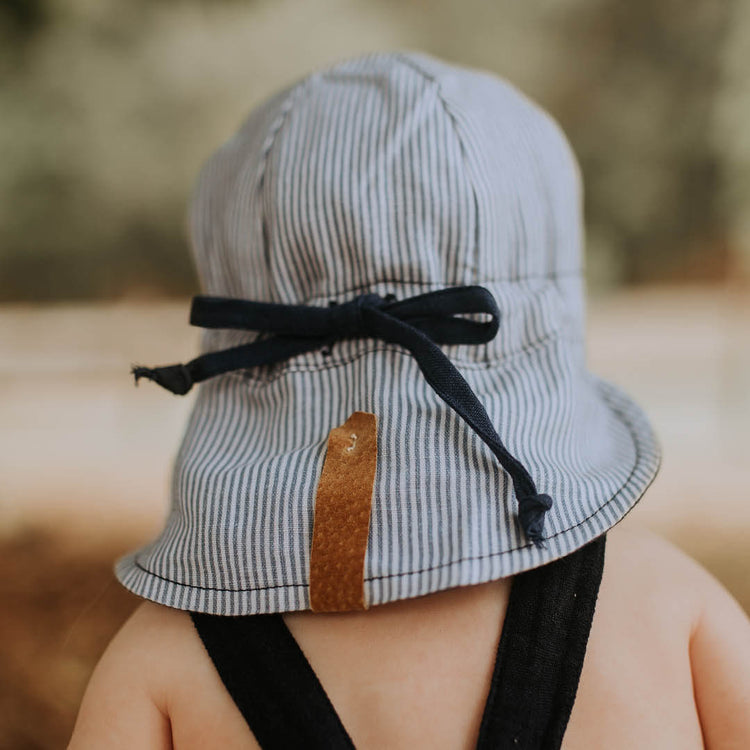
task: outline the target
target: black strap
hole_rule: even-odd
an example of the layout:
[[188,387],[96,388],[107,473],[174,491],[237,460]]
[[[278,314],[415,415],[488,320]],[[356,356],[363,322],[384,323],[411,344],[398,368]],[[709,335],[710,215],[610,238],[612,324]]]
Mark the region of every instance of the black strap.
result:
[[604,566],[605,537],[602,536],[576,552],[552,563],[516,576],[512,586],[489,695],[480,730],[478,750],[552,750],[560,747],[575,699]]
[[[467,382],[437,344],[480,344],[492,340],[498,332],[500,314],[495,299],[487,289],[478,285],[445,288],[401,300],[372,293],[362,294],[347,302],[326,307],[281,304],[220,297],[196,296],[192,303],[191,324],[203,327],[262,331],[275,335],[251,343],[202,355],[187,363],[153,368],[138,366],[131,368],[136,380],[147,377],[173,393],[184,395],[196,383],[226,372],[280,362],[302,353],[322,348],[341,338],[373,338],[402,346],[413,355],[424,377],[440,398],[452,408],[486,444],[512,479],[519,508],[518,515],[521,527],[530,541],[542,547],[545,515],[553,503],[548,495],[540,493],[525,466],[507,450],[483,406]],[[489,321],[479,322],[462,316],[479,313],[489,315]]]
[[[477,750],[552,750],[560,747],[575,698],[603,570],[605,538],[601,537],[574,554],[514,578],[479,736]],[[191,613],[192,620],[223,682],[264,750],[296,748],[352,750],[353,744],[313,670],[280,614],[228,617]]]
[[191,613],[192,620],[224,684],[262,748],[266,750],[354,750],[354,746],[313,670],[279,614],[228,617]]

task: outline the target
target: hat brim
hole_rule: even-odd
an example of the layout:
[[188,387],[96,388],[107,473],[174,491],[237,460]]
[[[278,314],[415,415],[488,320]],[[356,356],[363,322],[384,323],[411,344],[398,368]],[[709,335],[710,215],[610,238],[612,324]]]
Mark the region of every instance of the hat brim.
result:
[[171,511],[164,530],[153,543],[122,558],[116,565],[116,576],[132,593],[174,608],[229,615],[309,609],[308,570],[316,485],[322,466],[328,432],[356,410],[374,412],[378,418],[378,459],[364,581],[366,602],[375,605],[509,576],[568,555],[611,528],[635,505],[658,472],[661,449],[643,411],[622,390],[590,374],[571,357],[571,348],[556,337],[495,367],[477,362],[456,363],[488,412],[508,448],[525,464],[541,490],[555,499],[545,521],[545,546],[537,547],[524,538],[516,522],[516,502],[510,481],[482,441],[431,391],[408,352],[379,342],[348,342],[326,365],[311,371],[309,358],[289,365],[267,378],[236,371],[202,385],[175,464]]

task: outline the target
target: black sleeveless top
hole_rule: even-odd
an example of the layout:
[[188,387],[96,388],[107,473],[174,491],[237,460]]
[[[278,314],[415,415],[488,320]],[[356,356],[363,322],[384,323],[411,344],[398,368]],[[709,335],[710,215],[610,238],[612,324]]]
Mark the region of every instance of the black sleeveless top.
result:
[[[478,750],[523,750],[560,748],[575,698],[603,570],[605,541],[604,535],[569,556],[514,577],[477,745]],[[353,750],[353,744],[308,661],[279,614],[228,617],[191,613],[192,620],[223,682],[263,750]]]

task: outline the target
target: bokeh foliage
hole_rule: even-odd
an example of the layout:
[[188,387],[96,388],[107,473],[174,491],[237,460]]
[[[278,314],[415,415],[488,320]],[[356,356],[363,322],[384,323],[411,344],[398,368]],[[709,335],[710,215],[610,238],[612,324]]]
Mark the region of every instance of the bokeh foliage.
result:
[[589,271],[596,284],[614,284],[669,280],[711,280],[747,275],[750,226],[743,209],[750,194],[747,178],[750,150],[741,120],[750,107],[744,52],[750,23],[747,0],[684,3],[673,0],[544,0],[536,2],[469,0],[212,0],[0,0],[0,300],[31,300],[116,297],[137,294],[186,294],[197,288],[185,241],[184,208],[200,162],[234,129],[248,110],[265,96],[314,67],[353,54],[380,48],[418,48],[457,62],[487,68],[510,79],[552,112],[566,131],[580,159],[585,180]]

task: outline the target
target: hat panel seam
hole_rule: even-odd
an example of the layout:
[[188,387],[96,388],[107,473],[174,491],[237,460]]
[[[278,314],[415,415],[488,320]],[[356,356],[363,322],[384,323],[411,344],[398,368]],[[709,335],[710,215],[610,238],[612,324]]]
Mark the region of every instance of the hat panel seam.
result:
[[[326,295],[320,295],[330,297],[349,294],[360,291],[370,289],[376,285],[395,284],[407,286],[420,286],[447,288],[460,285],[451,285],[439,280],[434,281],[411,279],[404,279],[392,277],[384,277],[352,286]],[[521,277],[500,277],[476,280],[475,285],[494,284],[517,284],[529,281],[554,281],[558,279],[579,276],[583,277],[585,271],[582,267],[573,269],[563,269],[559,271],[551,271],[546,273],[529,275]]]
[[[434,73],[422,66],[425,64],[408,53],[395,53],[394,57],[436,84],[438,96],[453,127],[470,180],[475,208],[474,270],[481,268],[481,255],[483,247],[480,236],[480,223],[479,219],[484,202],[479,201],[478,193],[479,189],[489,190],[489,186],[484,182],[484,166],[481,155],[475,151],[475,139],[471,138],[473,128],[480,122],[475,111],[458,100],[452,99],[449,93],[444,92],[440,72]],[[566,153],[572,153],[568,139],[558,122],[545,110],[509,81],[492,72],[475,69],[468,67],[458,68],[454,66],[450,72],[455,73],[457,69],[493,84],[501,86],[519,100],[526,109],[544,122],[547,127],[551,126],[557,136],[561,138]],[[519,269],[507,281],[523,281],[527,277],[521,274],[519,257]],[[549,198],[548,185],[541,181],[542,187]],[[531,161],[531,167],[538,167],[538,163]],[[462,131],[461,123],[463,123],[464,136],[460,135]],[[549,240],[546,244],[549,250],[550,245]],[[473,283],[483,283],[475,279]]]
[[[638,439],[640,431],[624,411],[616,407],[608,400],[606,405],[620,420],[627,428],[635,450],[634,463],[627,476],[616,492],[595,510],[577,523],[548,535],[545,539],[553,539],[582,526],[601,513],[622,494],[637,472],[645,456],[643,452],[641,443]],[[495,558],[532,547],[531,543],[480,555],[464,557],[413,571],[403,571],[380,576],[371,576],[363,579],[367,581],[385,580],[426,573],[455,565]],[[177,586],[199,590],[233,593],[238,593],[278,589],[308,587],[308,583],[299,583],[277,584],[268,586],[241,588],[229,588],[209,587],[177,581],[153,572],[139,561],[137,554],[131,559],[137,568],[149,575]],[[640,497],[647,491],[657,474],[660,462],[658,462],[647,486],[641,490],[638,496]],[[637,499],[623,514],[616,524],[629,513],[637,502]]]
[[[285,95],[276,102],[276,113],[270,117],[263,136],[249,186],[249,200],[259,197],[262,250],[261,256],[268,266],[268,255],[266,245],[266,218],[263,208],[262,192],[266,174],[268,158],[278,135],[295,104],[301,90],[308,86],[308,79],[304,78],[286,88]],[[236,249],[234,239],[231,235],[230,228],[236,233],[237,227],[232,219],[227,217],[234,209],[231,201],[226,201],[222,209],[223,217],[214,240],[223,248],[209,252],[204,237],[197,243],[191,243],[194,261],[199,273],[201,285],[204,289],[215,286],[218,280],[221,285],[234,278],[225,267],[229,248]],[[205,163],[202,170],[206,175],[217,168],[217,159],[221,156],[226,156],[225,150],[233,146],[252,116],[252,112],[241,129],[223,144]],[[237,189],[236,183],[243,179],[241,167],[234,167],[228,175],[225,170],[219,170],[213,180],[221,183],[222,189],[229,193]],[[191,209],[191,223],[197,220],[197,191]],[[207,192],[215,200],[218,187],[216,183]],[[270,96],[259,107],[272,103],[278,97]],[[209,198],[203,197],[203,211]],[[191,228],[191,237],[195,237],[195,230]]]
[[[480,235],[479,224],[480,212],[474,168],[469,159],[467,146],[462,137],[458,125],[458,114],[453,108],[444,93],[440,79],[403,53],[395,53],[394,57],[398,59],[406,66],[419,73],[428,81],[434,85],[437,96],[452,127],[466,171],[470,177],[468,181],[471,187],[474,215],[474,234],[472,251],[472,283],[480,283],[477,278],[479,268],[480,246]],[[466,263],[464,263],[464,271],[466,268]]]
[[[268,227],[269,221],[264,194],[270,155],[284,126],[288,121],[295,106],[304,92],[309,89],[315,79],[315,76],[309,76],[298,82],[281,106],[276,119],[269,129],[261,153],[260,165],[256,185],[256,190],[259,201],[260,215],[262,255],[267,271],[269,280],[273,282],[274,278]],[[278,289],[274,283],[272,287],[278,297]]]

